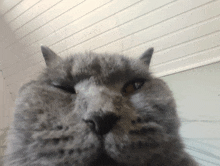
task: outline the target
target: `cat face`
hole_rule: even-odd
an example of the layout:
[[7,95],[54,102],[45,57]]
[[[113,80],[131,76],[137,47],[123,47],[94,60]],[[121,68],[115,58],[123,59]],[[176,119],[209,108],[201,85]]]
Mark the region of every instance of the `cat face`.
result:
[[152,77],[148,70],[153,49],[148,49],[138,60],[130,59],[120,55],[99,55],[92,53],[75,55],[63,60],[47,47],[42,47],[42,52],[44,56],[47,66],[43,74],[35,81],[30,82],[21,88],[17,102],[14,125],[14,130],[19,136],[17,141],[21,146],[11,148],[13,152],[20,160],[20,165],[31,164],[52,166],[57,165],[81,166],[122,165],[144,165],[151,163],[156,163],[155,156],[171,155],[168,149],[168,147],[178,153],[179,149],[172,148],[170,144],[175,144],[175,146],[182,146],[178,141],[178,130],[179,122],[176,114],[175,105],[172,95],[166,84],[162,80]]

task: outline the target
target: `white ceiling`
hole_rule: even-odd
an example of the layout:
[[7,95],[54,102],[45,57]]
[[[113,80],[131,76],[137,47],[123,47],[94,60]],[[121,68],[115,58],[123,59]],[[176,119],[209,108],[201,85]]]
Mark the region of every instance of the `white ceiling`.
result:
[[45,65],[40,50],[40,44],[47,45],[62,56],[65,56],[75,52],[82,52],[91,50],[95,52],[113,52],[122,53],[135,58],[145,51],[149,47],[155,47],[155,53],[152,60],[151,69],[158,76],[163,76],[220,61],[220,0],[214,0],[135,0],[46,0],[20,0],[12,1],[0,0],[0,43],[0,62],[6,84],[11,92],[15,96],[21,84],[35,77]]

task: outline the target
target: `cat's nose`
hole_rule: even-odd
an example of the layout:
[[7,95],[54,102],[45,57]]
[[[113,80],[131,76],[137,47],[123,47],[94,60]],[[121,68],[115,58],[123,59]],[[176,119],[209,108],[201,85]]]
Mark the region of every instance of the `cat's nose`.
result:
[[113,113],[99,114],[94,114],[96,113],[92,114],[83,119],[84,122],[90,127],[93,132],[99,135],[104,135],[106,134],[114,127],[116,123],[116,122],[121,118],[117,116]]

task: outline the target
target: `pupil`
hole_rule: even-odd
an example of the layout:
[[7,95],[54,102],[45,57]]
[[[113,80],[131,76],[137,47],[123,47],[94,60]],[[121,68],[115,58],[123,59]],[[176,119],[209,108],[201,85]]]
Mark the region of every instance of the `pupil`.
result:
[[135,89],[139,89],[141,86],[141,82],[136,82],[134,83]]

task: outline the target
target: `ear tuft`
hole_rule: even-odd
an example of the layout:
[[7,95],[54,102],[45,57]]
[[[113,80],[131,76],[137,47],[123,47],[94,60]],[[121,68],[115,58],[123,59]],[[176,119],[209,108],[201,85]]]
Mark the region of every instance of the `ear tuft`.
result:
[[45,60],[47,67],[52,67],[53,65],[58,63],[61,59],[58,55],[49,48],[46,46],[41,45],[41,51]]
[[144,61],[145,64],[149,66],[150,64],[151,59],[154,51],[154,48],[152,47],[150,48],[143,53],[140,57],[140,60]]

